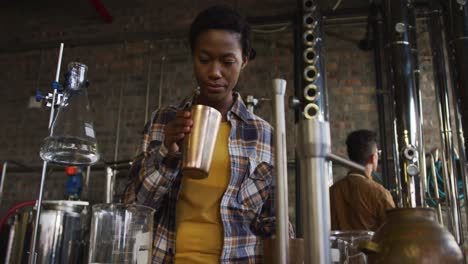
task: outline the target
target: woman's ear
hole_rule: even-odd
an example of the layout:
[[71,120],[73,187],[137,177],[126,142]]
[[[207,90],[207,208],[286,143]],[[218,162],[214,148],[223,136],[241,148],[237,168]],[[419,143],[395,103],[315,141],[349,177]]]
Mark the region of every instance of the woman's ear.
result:
[[250,60],[246,57],[244,57],[241,65],[241,70],[243,70],[247,65],[249,61]]

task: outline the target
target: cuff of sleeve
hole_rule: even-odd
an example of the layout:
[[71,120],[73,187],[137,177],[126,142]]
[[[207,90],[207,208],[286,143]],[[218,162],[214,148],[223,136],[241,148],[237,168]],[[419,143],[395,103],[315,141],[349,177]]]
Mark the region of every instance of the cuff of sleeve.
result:
[[159,151],[159,153],[162,158],[167,156],[169,152],[168,149],[164,143],[163,142],[160,146]]
[[183,154],[179,151],[171,153],[169,151],[167,147],[163,142],[160,146],[158,153],[160,155],[158,155],[161,161],[162,160],[167,157],[172,158],[180,158],[182,155]]

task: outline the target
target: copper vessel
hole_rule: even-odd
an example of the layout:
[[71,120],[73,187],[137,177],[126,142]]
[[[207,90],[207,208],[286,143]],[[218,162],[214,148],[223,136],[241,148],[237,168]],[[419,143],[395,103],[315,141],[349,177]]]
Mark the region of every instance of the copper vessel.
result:
[[448,264],[463,263],[463,257],[462,252],[455,240],[452,234],[437,222],[435,210],[431,208],[399,208],[387,210],[387,218],[383,225],[377,230],[371,242],[364,242],[360,244],[361,249],[368,254],[368,263],[379,263],[416,264],[421,263]]
[[211,166],[211,162],[222,117],[220,112],[214,108],[203,105],[193,105],[191,109],[191,116],[193,121],[193,125],[190,133],[184,139],[184,145],[182,151],[182,171],[183,175],[187,175],[192,178],[198,179],[202,179],[207,177]]

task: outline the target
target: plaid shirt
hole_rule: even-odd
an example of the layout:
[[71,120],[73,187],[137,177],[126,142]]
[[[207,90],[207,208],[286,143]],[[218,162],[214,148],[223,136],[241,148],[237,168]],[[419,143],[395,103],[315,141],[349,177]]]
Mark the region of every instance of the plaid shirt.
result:
[[[275,230],[275,225],[273,163],[273,139],[272,128],[267,122],[247,111],[246,107],[239,95],[234,93],[235,102],[226,117],[231,126],[231,130],[229,138],[229,153],[231,164],[231,175],[229,184],[221,200],[220,211],[224,232],[224,241],[220,259],[220,263],[262,263],[262,238],[267,238],[272,236]],[[153,263],[173,263],[175,252],[175,213],[181,182],[181,153],[169,154],[167,149],[164,145],[164,127],[187,102],[177,107],[171,107],[159,110],[153,113],[150,123],[146,125],[142,147],[143,154],[134,161],[130,174],[132,178],[126,190],[124,199],[126,203],[136,203],[146,205],[156,209],[154,231],[153,254]]]

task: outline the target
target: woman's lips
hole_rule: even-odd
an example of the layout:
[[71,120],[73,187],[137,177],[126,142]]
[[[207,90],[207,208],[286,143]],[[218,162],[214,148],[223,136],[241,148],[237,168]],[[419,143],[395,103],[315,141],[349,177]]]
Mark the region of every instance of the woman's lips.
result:
[[224,90],[224,86],[220,85],[207,85],[206,88],[208,92],[212,92],[216,93],[217,92],[222,92]]

